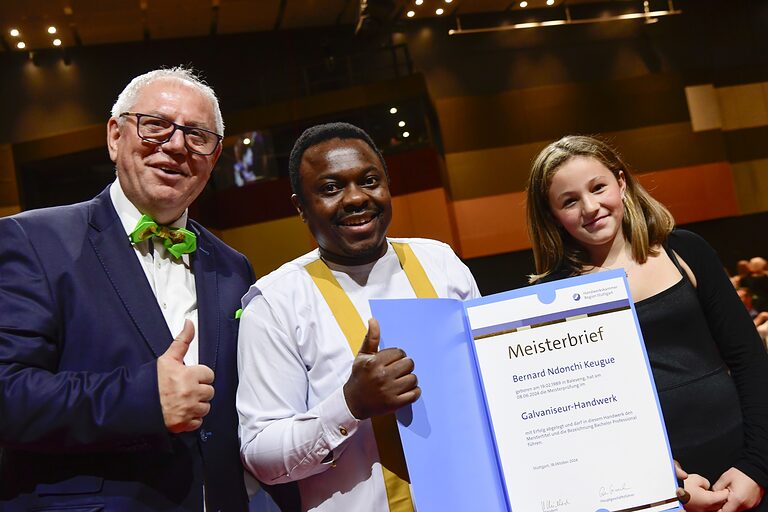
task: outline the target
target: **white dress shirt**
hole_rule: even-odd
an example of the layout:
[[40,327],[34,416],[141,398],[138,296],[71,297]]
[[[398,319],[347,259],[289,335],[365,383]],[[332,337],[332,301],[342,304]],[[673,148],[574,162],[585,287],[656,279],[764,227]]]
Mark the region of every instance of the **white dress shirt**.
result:
[[[185,365],[195,365],[199,362],[198,345],[198,310],[194,275],[191,270],[189,254],[183,254],[181,258],[176,258],[168,252],[160,239],[152,237],[144,241],[133,245],[135,253],[142,267],[171,333],[175,337],[181,332],[185,319],[191,320],[195,328],[195,335],[184,358]],[[119,180],[115,180],[110,189],[110,197],[128,237],[134,229],[142,214],[126,197],[120,185]],[[187,210],[181,217],[169,225],[175,227],[186,227],[187,219]]]
[[[354,354],[327,304],[303,266],[320,258],[316,250],[284,265],[256,282],[243,299],[244,310],[240,324],[238,356],[239,385],[237,403],[240,420],[241,453],[246,467],[262,481],[270,484],[298,481],[303,509],[315,511],[388,511],[387,497],[370,420],[358,421],[349,411],[343,393],[343,386],[349,377]],[[386,255],[371,264],[354,267],[331,265],[332,272],[347,293],[365,322],[370,318],[369,298],[413,298],[415,294],[390,244]],[[391,239],[409,243],[440,297],[466,299],[480,297],[479,291],[468,269],[446,244],[426,239]]]

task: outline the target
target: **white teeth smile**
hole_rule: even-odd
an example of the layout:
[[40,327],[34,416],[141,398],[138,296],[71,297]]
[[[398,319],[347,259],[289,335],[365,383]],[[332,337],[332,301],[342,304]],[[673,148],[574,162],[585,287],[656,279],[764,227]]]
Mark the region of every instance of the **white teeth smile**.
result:
[[359,226],[364,225],[372,221],[374,217],[370,217],[372,218],[365,218],[346,220],[341,223],[344,226]]
[[369,222],[369,220],[360,220],[362,221],[358,221],[344,222],[343,225],[348,226],[356,226],[363,225]]

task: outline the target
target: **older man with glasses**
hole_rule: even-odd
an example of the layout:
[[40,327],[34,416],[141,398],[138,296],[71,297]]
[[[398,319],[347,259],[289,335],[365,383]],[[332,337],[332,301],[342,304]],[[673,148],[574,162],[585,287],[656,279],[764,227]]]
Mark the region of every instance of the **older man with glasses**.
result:
[[255,278],[247,260],[187,216],[187,208],[202,191],[221,152],[223,121],[214,91],[185,68],[155,70],[134,79],[118,97],[107,125],[107,146],[118,178],[94,199],[83,203],[28,212],[0,220],[0,448],[0,510],[240,511],[247,508],[247,499],[240,460],[235,404],[237,311],[240,299]]

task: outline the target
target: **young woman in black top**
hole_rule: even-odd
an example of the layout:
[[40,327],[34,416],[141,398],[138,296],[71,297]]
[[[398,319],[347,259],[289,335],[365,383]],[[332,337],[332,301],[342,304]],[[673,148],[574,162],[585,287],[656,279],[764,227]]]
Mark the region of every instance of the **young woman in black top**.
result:
[[527,188],[528,227],[537,269],[530,281],[539,282],[615,268],[625,269],[647,349],[667,427],[673,455],[690,475],[684,486],[692,497],[685,510],[735,512],[746,510],[768,510],[768,500],[762,500],[768,479],[768,358],[755,329],[712,248],[704,240],[689,231],[675,230],[673,216],[635,181],[625,163],[611,147],[594,137],[567,136],[544,149],[534,161]]

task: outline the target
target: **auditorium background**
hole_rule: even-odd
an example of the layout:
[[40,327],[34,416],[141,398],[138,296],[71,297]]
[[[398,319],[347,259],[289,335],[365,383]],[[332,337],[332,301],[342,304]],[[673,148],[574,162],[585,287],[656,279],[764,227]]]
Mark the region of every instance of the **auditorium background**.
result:
[[291,207],[286,161],[291,145],[305,127],[322,121],[346,120],[366,128],[383,149],[390,170],[395,214],[390,235],[437,238],[451,244],[473,271],[484,294],[523,285],[533,265],[524,223],[524,184],[532,157],[547,143],[568,133],[601,134],[618,147],[637,172],[642,183],[673,212],[678,222],[708,238],[728,268],[739,259],[765,253],[764,233],[768,218],[768,3],[762,0],[593,1],[577,0],[529,0],[527,6],[505,0],[369,0],[361,13],[359,0],[31,0],[0,3],[0,215],[90,198],[115,177],[105,146],[105,123],[115,94],[131,77],[161,65],[189,64],[201,70],[219,95],[227,129],[224,152],[208,188],[192,208],[192,215],[249,258],[260,276],[313,247],[310,235]]

